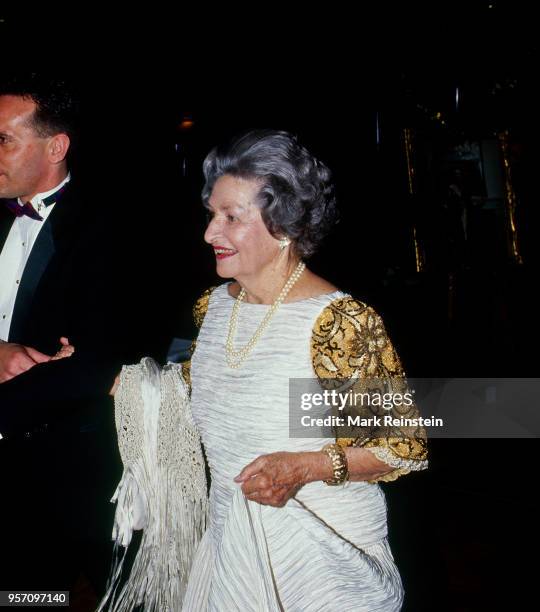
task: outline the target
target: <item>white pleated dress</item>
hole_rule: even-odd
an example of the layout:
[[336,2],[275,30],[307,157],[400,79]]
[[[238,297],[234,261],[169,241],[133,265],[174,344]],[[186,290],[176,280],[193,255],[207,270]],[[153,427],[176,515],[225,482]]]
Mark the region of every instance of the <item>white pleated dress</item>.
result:
[[[233,301],[225,283],[213,291],[192,358],[192,413],[201,435],[211,472],[210,511],[208,528],[200,543],[193,565],[183,609],[190,612],[216,611],[269,612],[280,610],[304,612],[353,610],[374,612],[400,610],[403,598],[402,583],[388,544],[385,499],[379,485],[360,482],[334,487],[318,482],[307,484],[281,509],[246,500],[239,485],[232,480],[245,466],[260,455],[280,451],[320,450],[329,440],[325,438],[289,438],[289,378],[314,378],[310,352],[312,328],[321,312],[331,301],[346,295],[338,292],[281,305],[252,352],[239,369],[232,369],[226,364],[225,345]],[[269,306],[242,302],[234,348],[245,345],[266,313]]]

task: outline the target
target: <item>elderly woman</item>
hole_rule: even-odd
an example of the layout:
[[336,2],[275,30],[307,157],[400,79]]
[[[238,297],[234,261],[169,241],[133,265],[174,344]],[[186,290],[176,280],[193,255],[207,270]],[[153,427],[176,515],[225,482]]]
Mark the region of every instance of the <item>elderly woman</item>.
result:
[[[392,431],[392,436],[368,435],[331,439],[289,436],[289,379],[348,380],[353,389],[368,379],[405,381],[400,362],[385,332],[381,319],[370,307],[343,292],[308,269],[305,263],[335,222],[336,210],[329,170],[286,132],[266,130],[252,131],[211,152],[205,159],[203,201],[211,216],[204,238],[215,252],[217,275],[232,280],[206,292],[196,303],[195,314],[200,330],[191,361],[191,410],[203,442],[211,473],[209,524],[196,553],[184,602],[184,610],[243,610],[399,610],[404,596],[401,581],[389,547],[384,496],[377,482],[427,467],[425,442],[422,433]],[[414,417],[416,409],[413,405],[390,413]]]

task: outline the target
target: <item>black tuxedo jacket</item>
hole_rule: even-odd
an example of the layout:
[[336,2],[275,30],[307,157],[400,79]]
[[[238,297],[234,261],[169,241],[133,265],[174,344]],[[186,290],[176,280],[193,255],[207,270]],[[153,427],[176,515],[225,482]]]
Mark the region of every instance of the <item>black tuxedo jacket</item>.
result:
[[[148,300],[149,285],[137,272],[137,249],[144,251],[144,241],[133,225],[126,225],[115,212],[121,209],[111,201],[103,202],[94,194],[91,198],[72,180],[45,221],[35,243],[21,279],[10,329],[9,342],[31,346],[47,354],[53,354],[59,349],[59,338],[66,335],[77,350],[71,358],[37,365],[27,372],[0,385],[0,432],[23,431],[45,423],[77,421],[86,422],[101,418],[108,392],[123,363],[135,363],[143,354],[154,354],[159,360],[165,347],[152,342],[152,331],[156,318],[152,311],[152,301],[159,305],[159,300]],[[4,244],[15,217],[0,201],[0,250]]]

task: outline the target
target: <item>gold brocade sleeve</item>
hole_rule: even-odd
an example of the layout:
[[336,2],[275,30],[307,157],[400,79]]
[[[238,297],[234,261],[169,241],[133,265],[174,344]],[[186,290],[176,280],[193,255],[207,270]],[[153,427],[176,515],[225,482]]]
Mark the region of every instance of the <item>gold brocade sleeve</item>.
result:
[[[193,308],[193,316],[196,327],[200,329],[207,311],[211,294],[215,287],[211,287],[205,291],[196,301]],[[184,379],[191,390],[191,374],[190,370],[191,366],[191,358],[181,363]],[[196,339],[192,341],[190,348],[190,357],[193,353],[196,345]]]
[[[404,394],[408,391],[407,382],[398,356],[387,335],[381,317],[369,306],[351,297],[346,297],[335,300],[322,311],[313,328],[311,344],[313,370],[324,388],[346,388],[358,394],[383,388],[385,392]],[[339,431],[335,440],[342,446],[356,446],[366,448],[394,469],[376,481],[389,481],[409,472],[427,468],[427,446],[425,430],[417,426],[374,427],[362,430],[362,435],[358,437],[340,437]],[[418,410],[414,402],[410,405],[368,406],[355,407],[355,413],[372,422],[374,417],[392,416],[400,421],[418,418]]]

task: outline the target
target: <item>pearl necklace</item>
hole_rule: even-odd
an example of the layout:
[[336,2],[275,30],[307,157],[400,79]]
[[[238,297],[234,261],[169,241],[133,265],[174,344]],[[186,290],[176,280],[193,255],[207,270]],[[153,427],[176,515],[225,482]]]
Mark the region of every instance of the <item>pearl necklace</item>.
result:
[[268,325],[272,317],[286,297],[289,292],[301,275],[306,267],[304,262],[300,261],[296,268],[287,281],[275,301],[273,302],[265,316],[252,336],[246,345],[238,350],[233,349],[233,340],[236,333],[240,306],[245,297],[246,291],[242,288],[233,306],[229,326],[228,334],[225,347],[227,363],[231,368],[239,368],[240,366],[250,353]]

